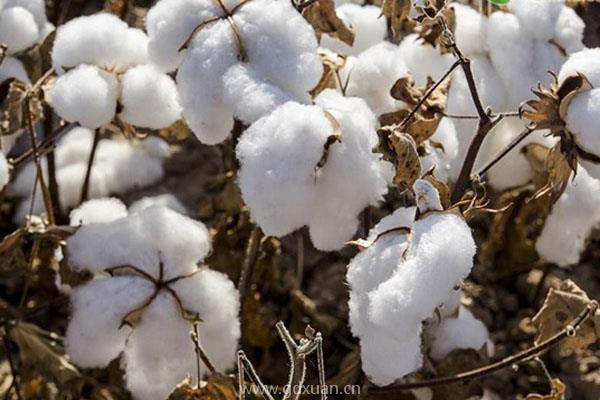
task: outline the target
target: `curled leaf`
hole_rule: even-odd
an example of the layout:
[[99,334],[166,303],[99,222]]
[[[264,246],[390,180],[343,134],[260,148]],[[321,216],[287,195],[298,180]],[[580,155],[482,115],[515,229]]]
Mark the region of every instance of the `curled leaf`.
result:
[[338,17],[335,11],[335,4],[333,0],[318,0],[302,10],[302,15],[313,27],[319,41],[323,33],[338,39],[350,46],[352,46],[354,42],[354,34],[350,28]]
[[421,166],[416,143],[412,136],[406,133],[393,128],[382,128],[378,130],[379,142],[375,151],[382,153],[384,159],[394,164],[396,172],[394,179],[395,184],[405,188],[411,188],[414,183],[421,176]]
[[382,4],[382,13],[388,20],[391,33],[392,39],[398,39],[401,35],[406,25],[409,24],[409,16],[411,9],[411,0],[384,0]]
[[338,75],[341,68],[343,68],[346,62],[346,56],[324,52],[319,52],[323,67],[323,74],[316,87],[311,90],[310,93],[313,98],[326,89],[334,89],[338,87],[338,84],[342,85],[342,83],[338,81]]

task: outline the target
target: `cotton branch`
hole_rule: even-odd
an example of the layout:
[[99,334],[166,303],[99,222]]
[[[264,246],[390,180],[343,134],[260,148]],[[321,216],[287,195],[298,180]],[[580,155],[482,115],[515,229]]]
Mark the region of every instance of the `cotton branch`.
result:
[[449,376],[425,380],[418,382],[404,383],[380,388],[372,387],[367,389],[375,393],[391,392],[443,385],[461,382],[482,377],[492,373],[533,359],[543,352],[553,347],[568,338],[576,335],[579,328],[584,322],[598,310],[599,304],[595,301],[591,301],[578,316],[574,319],[559,332],[548,339],[526,350],[483,367]]
[[88,199],[89,195],[89,189],[92,170],[96,152],[98,144],[100,140],[100,128],[96,128],[94,132],[93,142],[88,160],[86,171],[82,188],[81,192],[80,203],[82,203]]
[[259,253],[261,240],[264,235],[259,226],[255,226],[252,231],[248,240],[240,276],[238,283],[238,290],[240,294],[240,301],[243,307],[245,297],[249,288],[252,275]]

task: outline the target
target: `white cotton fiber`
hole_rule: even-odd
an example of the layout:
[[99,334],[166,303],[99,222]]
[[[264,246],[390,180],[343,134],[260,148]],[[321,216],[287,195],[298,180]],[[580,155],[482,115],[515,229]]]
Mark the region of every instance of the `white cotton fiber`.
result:
[[366,101],[373,112],[378,116],[385,113],[395,111],[406,106],[403,102],[394,99],[390,94],[391,88],[398,79],[407,75],[407,68],[402,59],[397,46],[386,41],[370,48],[359,55],[353,65],[347,90],[347,95],[361,98]]
[[574,179],[568,185],[565,191],[554,205],[552,210],[536,243],[536,249],[543,260],[563,267],[579,263],[580,254],[584,249],[586,240],[592,229],[600,223],[600,209],[598,205],[600,201],[600,181],[591,177],[583,167],[579,166]]
[[[239,313],[239,296],[232,282],[224,274],[195,266],[207,255],[211,245],[207,229],[204,225],[162,206],[152,206],[107,223],[94,223],[81,227],[67,242],[69,260],[75,268],[87,269],[97,273],[96,279],[74,289],[71,295],[73,315],[67,330],[67,351],[74,361],[84,367],[103,367],[121,353],[126,383],[135,400],[163,400],[181,380],[196,373],[196,356],[190,334],[194,325],[183,315],[195,315],[199,318],[198,327],[199,341],[208,357],[219,371],[225,371],[234,365],[237,345],[240,336]],[[104,268],[128,265],[142,270],[151,275],[152,279],[166,283],[169,287],[158,287],[149,279],[126,270],[118,271],[119,276],[109,277],[101,273]],[[119,328],[124,318],[136,309],[140,310],[136,320],[128,320],[132,325]],[[164,267],[162,275],[158,266],[161,261]],[[202,365],[203,374],[209,371]]]
[[114,15],[103,13],[88,16],[84,16],[73,19],[58,28],[52,51],[52,60],[54,68],[60,73],[64,72],[64,69],[74,67],[80,64],[88,64],[95,65],[113,72],[124,72],[128,67],[145,63],[147,59],[147,37],[143,31],[128,27],[126,23]]
[[574,76],[578,73],[584,74],[593,86],[597,88],[600,87],[600,48],[583,49],[576,53],[571,54],[565,63],[563,64],[559,74],[559,83],[561,83],[570,76]]
[[[8,9],[14,7],[21,7],[27,10],[33,17],[40,30],[47,24],[46,11],[46,6],[44,0],[5,0],[3,4],[3,9]],[[0,8],[2,8],[2,3],[0,3]]]
[[452,166],[458,163],[457,159],[459,152],[459,142],[456,128],[454,122],[448,118],[443,118],[432,137],[423,144],[428,154],[421,157],[421,165],[422,171],[427,171],[434,167],[434,175],[439,179],[445,182],[449,180],[451,176]]
[[117,219],[125,217],[127,214],[127,208],[118,198],[101,198],[89,200],[83,203],[77,208],[71,211],[70,216],[70,226],[76,226],[85,225],[93,223],[104,223],[111,222]]
[[70,122],[77,122],[88,128],[97,128],[111,121],[115,113],[119,91],[119,85],[117,79],[112,75],[94,66],[86,65],[81,65],[58,78],[49,93],[50,103],[54,109],[61,117]]
[[10,177],[10,172],[9,168],[8,163],[4,154],[0,150],[0,191],[2,191],[8,182]]
[[[177,82],[184,117],[200,141],[207,144],[218,144],[228,136],[233,125],[234,116],[250,122],[288,99],[304,102],[308,100],[307,93],[316,86],[322,74],[322,66],[317,51],[317,45],[314,31],[289,2],[271,0],[254,0],[242,6],[234,13],[232,20],[238,30],[247,59],[247,65],[237,65],[241,52],[232,28],[228,21],[221,19],[206,26],[197,32],[186,51],[177,75]],[[180,31],[171,25],[178,22],[167,18],[161,28],[171,32]],[[207,15],[217,15],[210,6]],[[162,45],[171,46],[175,43],[165,41]],[[198,4],[197,12],[202,12],[202,6]],[[174,51],[164,48],[165,54]]]
[[143,65],[129,69],[121,78],[122,89],[121,100],[124,109],[120,114],[125,121],[137,126],[154,129],[166,128],[178,120],[181,115],[181,107],[179,103],[177,89],[174,81],[167,75],[160,72],[150,65]]
[[0,83],[1,83],[9,79],[17,79],[24,82],[30,82],[26,71],[21,61],[15,58],[8,56],[6,56],[0,65]]
[[558,45],[565,49],[569,53],[573,53],[581,50],[584,48],[583,41],[583,36],[585,24],[581,18],[579,17],[574,9],[570,7],[563,6],[555,26],[555,32],[554,39]]
[[381,17],[381,8],[371,5],[362,6],[351,3],[347,3],[336,7],[336,15],[354,32],[354,41],[352,47],[341,41],[326,34],[322,35],[320,45],[337,53],[348,55],[357,55],[371,47],[383,41],[385,37],[387,28],[385,18]]
[[168,193],[160,195],[144,197],[136,201],[130,205],[129,210],[130,213],[135,213],[152,206],[159,205],[169,208],[179,213],[184,215],[188,215],[189,213],[188,209],[173,195]]
[[[387,184],[391,178],[391,169],[388,163],[381,160],[379,155],[372,153],[372,149],[376,142],[376,119],[363,101],[355,98],[347,98],[332,90],[325,90],[315,100],[316,106],[306,106],[291,102],[285,104],[254,124],[242,135],[236,151],[241,164],[239,179],[242,195],[254,218],[266,234],[280,236],[288,234],[304,225],[308,225],[312,241],[317,248],[330,250],[340,248],[354,233],[358,224],[357,217],[363,208],[378,201],[387,190]],[[330,113],[341,126],[341,141],[330,146],[326,162],[320,169],[316,168],[322,156],[327,138],[334,133],[334,123],[326,116],[325,111]]]
[[554,37],[555,31],[555,26],[564,5],[562,1],[534,0],[513,0],[508,4],[509,8],[517,17],[525,30],[527,35],[538,40],[550,40]]
[[469,6],[463,5],[459,3],[452,3],[452,7],[455,11],[456,19],[455,37],[456,43],[465,56],[481,55],[487,53],[486,43],[487,17],[477,11]]
[[457,317],[446,317],[440,322],[429,327],[427,333],[431,342],[430,354],[433,360],[438,361],[444,358],[454,349],[473,349],[478,351],[485,347],[488,356],[493,356],[493,345],[489,337],[489,333],[486,327],[480,320],[476,319],[470,311],[461,305]]
[[7,45],[9,54],[13,54],[29,48],[36,43],[40,35],[39,28],[35,21],[34,17],[27,9],[20,7],[12,7],[0,10],[0,42]]
[[398,55],[404,62],[414,79],[417,85],[422,86],[427,83],[427,78],[431,77],[434,81],[438,81],[455,60],[451,54],[440,54],[438,50],[432,46],[423,42],[418,36],[418,34],[410,34],[403,39],[398,48]]
[[569,106],[566,118],[567,127],[571,133],[573,133],[577,144],[585,150],[594,154],[600,155],[600,132],[597,130],[600,125],[600,88],[596,88],[578,94],[573,98]]

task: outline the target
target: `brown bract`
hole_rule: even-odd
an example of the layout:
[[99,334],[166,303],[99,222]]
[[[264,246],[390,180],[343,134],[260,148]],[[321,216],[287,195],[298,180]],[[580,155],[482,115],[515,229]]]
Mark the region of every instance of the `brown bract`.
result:
[[322,34],[326,34],[332,37],[340,40],[350,46],[352,46],[354,42],[354,33],[337,15],[335,11],[335,4],[333,0],[318,0],[302,10],[303,17],[311,24],[315,31],[318,40],[320,41]]

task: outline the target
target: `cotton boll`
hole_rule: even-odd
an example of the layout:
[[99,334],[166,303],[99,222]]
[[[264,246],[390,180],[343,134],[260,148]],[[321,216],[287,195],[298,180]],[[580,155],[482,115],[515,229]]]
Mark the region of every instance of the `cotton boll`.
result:
[[[3,8],[6,9],[17,7],[21,7],[27,10],[33,17],[36,23],[40,29],[47,23],[46,12],[46,8],[44,0],[5,0]],[[0,8],[2,8],[2,4],[0,4]]]
[[128,27],[126,23],[114,15],[103,13],[85,16],[76,18],[59,27],[57,30],[52,52],[52,60],[54,68],[61,74],[65,68],[74,67],[80,64],[90,64],[116,72],[122,72],[131,66],[145,63],[147,59],[147,38],[143,31]]
[[29,48],[37,42],[40,32],[33,15],[27,10],[21,7],[6,8],[0,11],[0,42],[8,45],[8,54],[13,54]]
[[6,56],[0,65],[0,83],[4,82],[9,79],[17,79],[24,82],[28,83],[29,79],[26,71],[21,61],[15,58],[8,56]]
[[163,71],[172,71],[176,69],[182,60],[184,53],[178,51],[194,30],[200,23],[215,15],[220,15],[222,12],[215,1],[205,0],[159,0],[148,12],[145,22],[149,38],[148,51],[151,62]]
[[[251,66],[242,64],[236,64],[223,76],[224,94],[224,100],[232,106],[234,114],[241,120],[249,125],[272,110],[288,101],[294,100],[290,94],[283,91],[278,87],[266,82]],[[309,100],[307,95],[305,100]]]
[[352,47],[337,39],[324,34],[321,38],[320,45],[337,53],[349,55],[357,55],[371,47],[383,41],[386,34],[386,22],[385,18],[381,18],[381,9],[372,5],[362,6],[351,3],[346,3],[336,7],[336,13],[340,19],[346,23],[354,33],[354,41]]
[[124,120],[136,126],[157,129],[168,127],[180,118],[181,110],[178,99],[177,89],[174,81],[167,75],[159,72],[150,65],[142,65],[130,69],[121,77],[122,90],[121,101],[124,107],[121,115]]
[[106,365],[120,354],[131,331],[127,326],[120,327],[123,318],[130,311],[140,306],[151,294],[154,286],[148,281],[135,277],[116,277],[109,279],[94,280],[72,290],[71,295],[71,302],[72,314],[65,337],[66,350],[72,360],[82,367],[100,367]]
[[598,126],[600,126],[600,88],[596,88],[578,94],[573,98],[569,106],[566,118],[567,128],[574,134],[576,142],[585,150],[594,154],[600,154],[600,136],[598,130]]
[[233,112],[223,101],[223,91],[221,80],[224,73],[236,62],[238,51],[230,25],[225,21],[218,21],[208,29],[201,30],[194,38],[193,43],[198,43],[187,50],[186,56],[178,71],[176,80],[184,116],[195,135],[202,143],[213,145],[224,141],[233,127]]
[[423,179],[417,179],[413,185],[413,191],[414,191],[418,209],[420,213],[426,213],[432,211],[439,211],[443,210],[441,203],[440,194],[432,183],[427,180]]
[[600,48],[593,48],[591,49],[585,49],[570,55],[566,62],[563,64],[558,77],[559,83],[561,83],[570,76],[574,76],[578,73],[583,73],[594,87],[600,87]]
[[454,9],[456,17],[455,39],[458,46],[464,55],[468,56],[485,54],[487,52],[486,43],[487,17],[470,7],[459,3],[452,3],[452,8]]
[[168,193],[160,195],[144,197],[138,200],[131,204],[129,208],[129,212],[132,213],[138,212],[149,207],[157,205],[169,208],[179,213],[184,215],[188,215],[189,213],[188,209],[173,195]]
[[563,267],[579,263],[580,254],[584,249],[586,240],[591,231],[600,221],[600,210],[597,206],[600,200],[600,181],[591,177],[585,169],[580,166],[573,180],[569,182],[565,191],[554,205],[550,214],[546,220],[544,227],[536,243],[536,249],[544,261],[556,264]]
[[583,35],[585,24],[583,21],[571,7],[563,6],[555,26],[555,32],[554,39],[558,45],[565,49],[568,54],[582,50],[584,48],[583,41]]
[[408,70],[412,75],[417,85],[424,86],[427,82],[427,78],[430,77],[436,81],[443,75],[454,61],[452,54],[441,55],[436,48],[423,42],[417,34],[410,34],[403,39],[398,48],[398,55],[405,63]]
[[469,310],[461,306],[457,318],[445,318],[437,325],[430,327],[428,334],[430,335],[431,341],[430,356],[437,361],[441,360],[449,354],[453,349],[473,349],[478,351],[485,346],[488,356],[493,356],[493,345],[489,337],[489,332],[483,323],[479,320],[475,318]]
[[59,77],[49,92],[50,104],[61,117],[70,122],[78,122],[82,125],[89,128],[97,128],[111,121],[115,114],[117,99],[119,95],[119,85],[117,79],[112,75],[96,67],[87,65],[80,66]]
[[70,225],[73,226],[87,225],[93,223],[108,223],[120,218],[124,218],[127,214],[127,208],[118,198],[101,198],[86,201],[77,208],[71,211],[70,216]]
[[260,119],[244,132],[236,148],[237,157],[241,165],[238,178],[244,202],[249,206],[252,217],[267,235],[283,236],[305,225],[310,217],[311,210],[316,194],[314,179],[314,169],[320,159],[327,136],[333,133],[333,128],[331,123],[319,108],[290,102],[278,108],[267,116]]
[[406,105],[403,102],[396,100],[390,95],[390,91],[396,80],[407,75],[408,71],[406,66],[400,57],[398,51],[398,47],[388,42],[384,42],[372,47],[359,55],[356,61],[353,65],[347,89],[347,95],[352,96],[359,97],[366,101],[369,106],[377,116],[389,112],[395,111]]
[[5,156],[1,151],[0,154],[0,191],[2,191],[8,182],[10,177],[10,173],[8,163]]
[[556,23],[563,7],[563,1],[531,0],[512,0],[508,5],[510,10],[518,17],[528,36],[540,40],[551,40],[554,36]]

